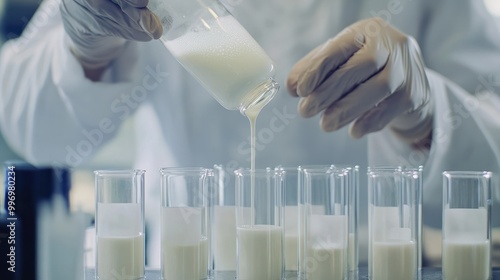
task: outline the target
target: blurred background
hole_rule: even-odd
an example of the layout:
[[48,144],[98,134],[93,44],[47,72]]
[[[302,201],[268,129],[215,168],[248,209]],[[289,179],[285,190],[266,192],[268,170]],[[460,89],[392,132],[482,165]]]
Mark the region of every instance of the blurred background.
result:
[[[129,118],[120,129],[119,133],[115,139],[106,145],[89,161],[72,170],[72,181],[71,202],[72,209],[81,209],[86,212],[94,214],[94,179],[93,170],[109,168],[118,169],[126,169],[131,168],[134,161],[135,151],[134,146],[135,135],[133,129],[133,118]],[[17,38],[20,35],[38,6],[44,0],[0,0],[0,48],[6,40]],[[4,182],[3,163],[7,160],[22,159],[19,155],[8,146],[1,132],[0,133],[0,163],[2,163],[2,172],[0,172],[0,182]],[[3,190],[0,194],[0,201],[3,201]]]

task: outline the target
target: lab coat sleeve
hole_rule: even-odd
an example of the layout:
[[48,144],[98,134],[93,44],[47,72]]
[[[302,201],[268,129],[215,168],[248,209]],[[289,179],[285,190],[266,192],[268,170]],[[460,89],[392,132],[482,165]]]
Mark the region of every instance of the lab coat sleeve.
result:
[[124,119],[130,115],[147,94],[148,85],[153,83],[138,72],[139,56],[136,43],[128,44],[124,53],[105,74],[102,82],[93,82],[85,78],[81,66],[69,51],[67,38],[61,20],[58,5],[60,0],[47,0],[42,3],[19,39],[8,41],[0,50],[0,128],[10,146],[28,161],[39,164],[60,164],[75,166],[82,163],[98,150],[100,146],[113,136]]
[[[492,188],[493,199],[499,201],[500,187],[498,177],[500,173],[500,88],[494,77],[500,77],[500,31],[494,25],[492,17],[488,15],[481,1],[440,1],[428,23],[426,35],[419,40],[428,69],[426,70],[430,86],[434,118],[431,147],[429,151],[413,147],[402,142],[387,128],[380,132],[369,136],[369,164],[374,165],[400,164],[410,166],[424,165],[424,199],[423,216],[425,224],[439,228],[441,224],[442,196],[442,172],[446,170],[465,171],[494,171],[494,178]],[[500,226],[500,218],[492,217],[492,225]]]

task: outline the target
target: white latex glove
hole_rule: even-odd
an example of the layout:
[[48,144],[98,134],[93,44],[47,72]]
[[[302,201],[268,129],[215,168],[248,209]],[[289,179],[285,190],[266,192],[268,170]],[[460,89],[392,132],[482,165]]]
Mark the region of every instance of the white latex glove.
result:
[[432,129],[432,121],[428,81],[418,45],[414,39],[404,34],[378,17],[360,21],[348,27],[336,36],[313,50],[298,62],[290,72],[287,82],[288,91],[293,95],[301,97],[298,110],[303,117],[311,117],[323,111],[320,124],[323,130],[328,131],[337,130],[352,122],[349,133],[353,138],[359,138],[368,133],[378,131],[390,124],[394,132],[410,143],[415,143],[429,136]]
[[153,39],[158,39],[162,34],[162,26],[160,21],[157,16],[146,7],[150,0],[62,0],[60,6],[63,24],[66,31],[72,42],[71,50],[86,69],[96,69],[105,67],[114,59],[119,56],[121,51],[127,40],[144,41],[149,41]]

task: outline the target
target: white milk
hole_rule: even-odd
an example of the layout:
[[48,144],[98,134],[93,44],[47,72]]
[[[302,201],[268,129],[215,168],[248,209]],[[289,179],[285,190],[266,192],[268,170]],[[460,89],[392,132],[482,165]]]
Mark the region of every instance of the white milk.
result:
[[299,239],[297,234],[294,235],[290,234],[289,235],[285,234],[285,269],[288,271],[294,271],[298,270],[298,247]]
[[162,237],[161,251],[162,257],[161,267],[163,276],[166,280],[175,280],[179,279],[194,280],[203,279],[207,277],[208,263],[208,249],[207,238],[202,231],[202,224],[205,218],[205,209],[201,207],[163,207],[161,215]]
[[206,279],[208,268],[208,243],[206,238],[195,244],[176,244],[175,242],[164,244],[162,254],[163,259],[162,272],[163,279],[168,280],[178,280],[182,279],[189,280],[195,280]]
[[144,268],[145,263],[144,252],[144,235],[137,235],[139,236],[127,237],[109,237],[97,236],[97,275],[99,280],[132,279],[143,279],[145,273]]
[[347,259],[347,251],[345,247],[334,244],[329,244],[329,245],[318,247],[313,247],[310,251],[308,260],[306,264],[307,268],[308,280],[342,280],[347,279],[347,272],[345,263]]
[[282,251],[282,229],[276,226],[262,225],[256,225],[252,227],[240,227],[237,229],[238,239],[238,280],[282,280],[282,275],[283,260]]
[[308,250],[308,254],[305,258],[305,268],[307,271],[308,279],[315,280],[325,279],[342,280],[347,276],[347,254],[348,240],[347,229],[348,221],[347,216],[341,215],[318,215],[316,214],[309,217]]
[[372,246],[373,252],[371,252],[372,257],[371,260],[371,266],[372,280],[386,280],[390,279],[405,280],[414,280],[417,272],[417,251],[415,242],[411,241],[388,241],[386,242],[373,242]]
[[235,206],[214,206],[214,263],[216,271],[236,271],[236,221]]
[[274,71],[271,59],[240,24],[231,16],[217,18],[217,22],[208,22],[212,29],[190,32],[171,41],[166,41],[162,39],[165,45],[184,67],[194,75],[214,96],[226,109],[238,109],[244,96],[259,84],[269,79]]
[[446,241],[446,239],[443,244],[443,261],[442,265],[443,275],[443,279],[450,280],[485,280],[490,279],[491,264],[490,263],[490,245],[489,241],[477,242]]
[[250,123],[251,137],[251,214],[250,212],[251,217],[250,220],[252,226],[255,220],[254,217],[255,208],[254,210],[253,208],[255,204],[254,200],[255,178],[255,146],[256,136],[255,138],[256,132],[256,120],[261,110],[265,104],[260,103],[255,106],[248,108],[245,113]]

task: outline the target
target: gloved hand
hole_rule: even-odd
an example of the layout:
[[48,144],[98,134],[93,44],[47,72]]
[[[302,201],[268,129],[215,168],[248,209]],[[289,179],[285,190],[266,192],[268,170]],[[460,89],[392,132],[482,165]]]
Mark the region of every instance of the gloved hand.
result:
[[323,130],[328,131],[337,130],[352,122],[349,133],[353,138],[359,138],[368,133],[378,131],[390,124],[394,132],[410,143],[416,143],[429,135],[432,129],[432,106],[430,106],[429,85],[418,44],[414,39],[404,34],[378,17],[360,21],[348,27],[335,37],[311,51],[294,66],[287,79],[287,88],[292,95],[301,97],[298,110],[303,117],[311,117],[323,111],[320,124]]
[[144,41],[148,41],[152,39],[158,39],[162,34],[162,26],[160,21],[157,16],[146,7],[150,0],[62,0],[60,6],[63,24],[66,31],[72,42],[71,50],[81,63],[87,69],[96,69],[105,67],[114,59],[119,56],[121,51],[127,40]]

